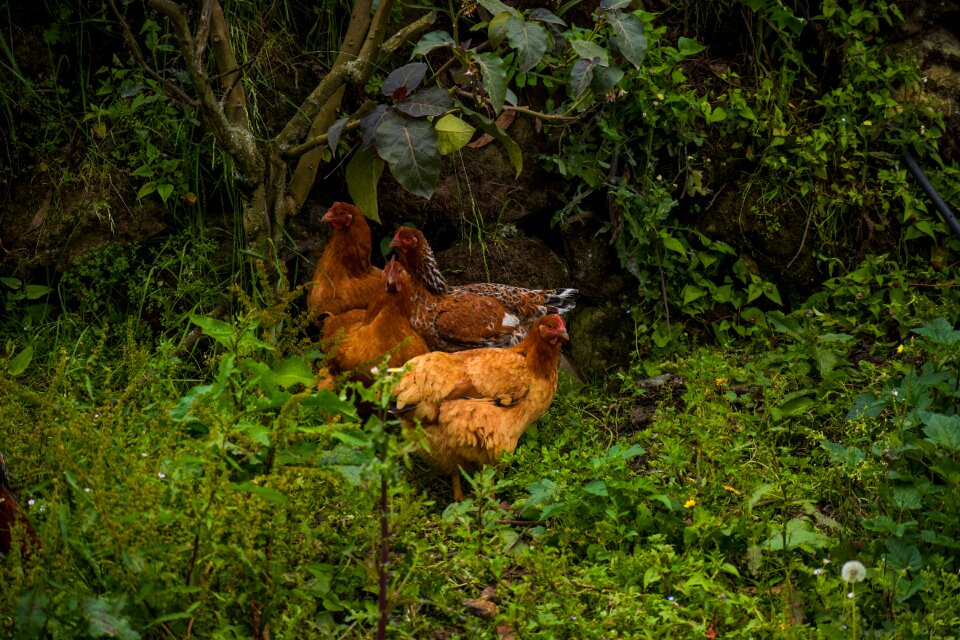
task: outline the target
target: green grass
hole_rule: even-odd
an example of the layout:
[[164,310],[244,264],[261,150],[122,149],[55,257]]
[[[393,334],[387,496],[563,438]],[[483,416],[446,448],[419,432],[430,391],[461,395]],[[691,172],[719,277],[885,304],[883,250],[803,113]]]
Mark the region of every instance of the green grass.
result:
[[[661,359],[647,359],[621,375],[618,388],[576,387],[565,376],[553,406],[501,465],[473,476],[474,499],[452,505],[449,480],[411,454],[417,439],[374,417],[361,426],[350,406],[332,394],[312,392],[311,346],[291,350],[275,314],[249,309],[228,323],[193,317],[211,339],[200,344],[201,370],[183,361],[169,345],[157,349],[141,339],[132,323],[60,352],[53,366],[0,377],[3,447],[23,505],[39,532],[44,548],[26,565],[18,552],[0,562],[0,637],[252,637],[372,637],[377,621],[378,477],[389,477],[390,637],[493,638],[508,626],[520,638],[807,637],[943,637],[952,633],[959,590],[954,527],[960,503],[953,483],[960,440],[954,412],[959,333],[946,321],[929,322],[902,346],[878,346],[870,359],[846,358],[844,341],[817,343],[839,358],[827,372],[816,364],[827,358],[803,342],[744,343],[736,349],[693,345]],[[473,614],[464,603],[492,587],[496,613],[489,620]],[[840,568],[854,559],[869,570],[864,583],[844,583]],[[643,383],[649,372],[669,375],[659,387]]]

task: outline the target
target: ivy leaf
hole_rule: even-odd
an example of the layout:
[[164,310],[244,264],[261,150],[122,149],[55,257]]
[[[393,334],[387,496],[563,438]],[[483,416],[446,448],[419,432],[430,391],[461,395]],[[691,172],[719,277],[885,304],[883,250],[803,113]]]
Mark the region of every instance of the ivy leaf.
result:
[[378,104],[372,111],[360,119],[360,126],[363,137],[362,149],[368,149],[374,145],[376,132],[380,125],[385,121],[396,116],[395,110],[386,105]]
[[365,149],[361,148],[353,156],[346,169],[346,179],[349,193],[352,201],[370,219],[376,222],[380,222],[378,211],[377,186],[385,165],[384,161],[377,155],[372,148]]
[[573,49],[579,57],[586,60],[595,61],[600,65],[605,67],[609,65],[609,56],[606,49],[592,42],[585,40],[574,40],[570,42]]
[[632,0],[601,0],[600,6],[603,10],[607,11],[611,11],[621,9],[629,6],[632,4]]
[[478,0],[478,3],[491,14],[495,16],[503,12],[506,12],[515,17],[519,17],[517,10],[505,4],[499,0]]
[[376,144],[379,155],[389,163],[391,172],[404,189],[414,194],[427,198],[431,196],[439,181],[440,165],[440,155],[437,148],[437,134],[432,124],[425,120],[419,119],[415,120],[397,117],[383,122],[376,131]]
[[435,49],[447,46],[455,46],[456,43],[448,33],[444,31],[437,30],[426,34],[420,38],[411,55],[411,58],[417,56],[424,56]]
[[408,95],[414,91],[423,79],[427,70],[427,64],[420,62],[413,62],[405,65],[391,72],[384,81],[380,92],[385,96],[401,102]]
[[680,55],[685,57],[699,53],[705,49],[705,47],[695,40],[685,37],[679,37],[677,47]]
[[575,63],[571,69],[571,86],[574,98],[579,98],[589,87],[593,79],[593,73],[597,63],[593,60],[580,59]]
[[327,137],[327,142],[330,149],[334,156],[336,156],[337,146],[344,127],[347,121],[347,118],[340,118],[333,123],[328,129],[326,133]]
[[453,108],[453,101],[448,91],[440,87],[431,87],[414,93],[411,97],[396,105],[396,109],[412,117],[439,116],[444,114]]
[[551,24],[562,26],[566,26],[565,22],[546,8],[538,7],[533,9],[532,9],[528,15],[529,19]]
[[483,87],[487,93],[490,102],[494,109],[495,113],[500,113],[505,100],[507,86],[506,65],[500,57],[491,53],[483,53],[473,56],[480,69]]
[[625,58],[638,69],[646,55],[648,44],[644,32],[642,20],[629,13],[611,12],[606,14],[605,18],[615,35],[611,39]]
[[595,93],[603,95],[608,92],[616,86],[624,76],[624,71],[616,66],[606,68],[602,66],[596,66],[593,71],[593,79],[591,83],[591,87]]
[[474,127],[452,114],[448,114],[439,120],[434,124],[438,137],[438,150],[441,155],[446,155],[454,152],[460,149],[468,143],[472,137],[475,131]]
[[518,18],[512,18],[507,24],[506,30],[508,41],[518,54],[517,67],[519,71],[527,71],[538,65],[547,49],[547,33],[539,24],[528,22]]
[[462,112],[473,120],[481,130],[500,142],[506,150],[510,161],[516,172],[515,176],[519,177],[523,166],[523,157],[519,145],[508,136],[496,123],[485,116],[466,107],[461,106]]

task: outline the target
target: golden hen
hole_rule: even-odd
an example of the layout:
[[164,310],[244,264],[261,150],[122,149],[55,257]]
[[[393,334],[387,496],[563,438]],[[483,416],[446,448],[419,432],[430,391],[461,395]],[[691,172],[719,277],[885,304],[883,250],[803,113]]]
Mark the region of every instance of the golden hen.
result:
[[455,501],[464,500],[459,473],[460,466],[469,469],[494,462],[505,452],[513,452],[523,432],[548,410],[557,389],[559,352],[563,342],[569,339],[563,320],[559,315],[551,314],[538,319],[520,344],[511,348],[489,348],[453,353],[433,352],[414,358],[408,362],[409,369],[394,386],[395,406],[393,410],[408,427],[419,421],[427,436],[429,450],[426,454],[435,465],[452,476]]
[[575,307],[576,289],[568,288],[542,290],[495,283],[475,283],[453,287],[448,285],[438,266],[431,247],[420,230],[409,227],[400,227],[389,245],[397,250],[401,264],[433,294],[449,296],[454,299],[460,296],[480,295],[495,298],[518,320],[518,327],[511,334],[506,346],[518,343],[537,319],[545,314],[554,313],[562,315]]
[[356,378],[368,383],[372,381],[370,369],[381,362],[386,355],[390,353],[389,367],[400,367],[411,358],[428,352],[427,344],[413,329],[409,321],[414,293],[408,272],[394,259],[390,260],[383,272],[379,289],[365,310],[356,309],[327,319],[324,324],[322,336],[325,341],[333,344],[327,364],[332,374],[352,372]]
[[335,202],[321,220],[333,226],[333,235],[316,266],[307,300],[308,311],[315,320],[322,315],[337,315],[352,309],[365,309],[380,287],[381,269],[371,266],[372,237],[370,228],[362,212],[354,204]]

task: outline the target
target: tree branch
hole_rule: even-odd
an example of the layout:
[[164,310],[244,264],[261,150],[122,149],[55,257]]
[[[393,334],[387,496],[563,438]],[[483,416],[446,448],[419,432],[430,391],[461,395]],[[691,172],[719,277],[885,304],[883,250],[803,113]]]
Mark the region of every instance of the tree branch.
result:
[[[328,134],[324,133],[308,139],[299,145],[290,148],[281,154],[284,159],[291,160],[327,143],[329,139]],[[360,127],[360,120],[353,120],[345,124],[342,130],[344,132],[352,131]]]
[[149,65],[143,55],[136,40],[133,35],[129,25],[118,9],[114,0],[108,0],[111,8],[122,28],[124,39],[133,56],[148,75],[158,81],[169,94],[195,110],[198,106],[197,101],[187,94],[179,87],[168,79],[164,78]]
[[[574,116],[567,116],[560,114],[549,114],[535,111],[525,107],[508,105],[504,105],[502,110],[507,110],[532,116],[539,119],[552,122],[568,122],[580,119]],[[478,106],[489,105],[489,102],[473,93],[457,88],[456,93],[461,96],[472,98]]]
[[217,140],[231,156],[236,163],[242,181],[248,184],[254,184],[262,178],[264,163],[251,132],[234,125],[228,120],[208,81],[201,62],[197,59],[194,41],[185,17],[177,4],[169,0],[148,0],[150,7],[169,18],[172,24],[181,51],[184,56],[186,69],[199,99],[199,107],[205,123],[209,126]]
[[211,4],[210,25],[210,37],[212,44],[212,49],[219,74],[220,81],[224,91],[223,102],[226,117],[231,124],[238,126],[252,133],[247,113],[245,90],[241,82],[241,68],[238,64],[229,36],[229,30],[220,1],[212,0]]

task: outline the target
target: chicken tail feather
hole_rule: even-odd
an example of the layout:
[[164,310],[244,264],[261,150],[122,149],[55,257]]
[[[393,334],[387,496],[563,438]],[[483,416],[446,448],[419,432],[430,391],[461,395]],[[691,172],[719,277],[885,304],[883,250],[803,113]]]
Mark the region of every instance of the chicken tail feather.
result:
[[579,293],[577,289],[569,288],[551,290],[544,303],[547,308],[549,313],[554,313],[563,314],[573,310],[576,305],[576,298]]

